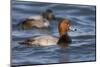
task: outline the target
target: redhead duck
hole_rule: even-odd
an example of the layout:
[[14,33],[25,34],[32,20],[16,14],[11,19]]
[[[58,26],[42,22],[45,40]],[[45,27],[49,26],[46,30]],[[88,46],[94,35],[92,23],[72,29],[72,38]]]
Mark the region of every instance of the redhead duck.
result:
[[30,38],[25,40],[25,41],[19,43],[21,44],[34,45],[46,46],[58,44],[63,43],[61,42],[67,43],[71,43],[71,41],[70,37],[69,37],[67,32],[68,32],[71,25],[71,21],[70,21],[66,19],[61,19],[58,26],[59,33],[60,37],[58,37],[51,35],[42,35]]
[[23,21],[24,22],[17,24],[24,29],[29,29],[34,27],[38,28],[49,27],[49,21],[53,19],[54,17],[53,11],[49,9],[39,15],[30,16]]

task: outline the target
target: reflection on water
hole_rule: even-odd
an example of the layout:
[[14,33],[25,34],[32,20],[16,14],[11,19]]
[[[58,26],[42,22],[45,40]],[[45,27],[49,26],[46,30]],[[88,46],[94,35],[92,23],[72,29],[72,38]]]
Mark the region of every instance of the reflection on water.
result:
[[[12,4],[12,39],[12,44],[11,42],[12,49],[11,47],[12,52],[11,56],[12,60],[11,59],[12,65],[20,65],[37,64],[47,64],[56,63],[71,62],[88,61],[95,61],[95,45],[96,47],[95,38],[96,34],[95,33],[95,24],[96,18],[95,20],[95,15],[96,9],[95,11],[95,6],[78,5],[62,4],[53,4],[49,3],[31,2],[27,2],[13,1]],[[38,35],[49,34],[51,34],[58,37],[59,35],[57,27],[58,22],[56,21],[51,21],[50,26],[50,28],[46,29],[39,29],[35,28],[26,30],[22,30],[17,27],[16,25],[22,21],[29,16],[33,15],[37,15],[46,10],[47,9],[52,9],[54,13],[57,17],[62,17],[70,19],[72,23],[72,29],[76,29],[76,31],[69,31],[68,33],[72,40],[72,43],[67,45],[69,45],[69,47],[67,48],[63,48],[68,44],[64,44],[57,46],[59,45],[43,47],[41,46],[34,47],[33,45],[32,47],[25,45],[20,45],[18,42],[30,37]],[[62,47],[59,47],[60,46]]]
[[69,61],[69,58],[67,54],[65,53],[62,52],[64,51],[61,51],[59,57],[59,61],[58,59],[59,63],[64,63]]

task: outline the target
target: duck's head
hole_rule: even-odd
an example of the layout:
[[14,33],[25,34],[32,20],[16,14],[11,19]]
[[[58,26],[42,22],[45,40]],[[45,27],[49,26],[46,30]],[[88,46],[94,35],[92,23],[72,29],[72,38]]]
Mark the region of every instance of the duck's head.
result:
[[43,17],[50,21],[51,20],[55,19],[55,18],[54,14],[52,10],[49,9],[44,12],[42,14]]
[[59,23],[58,28],[60,36],[58,43],[58,44],[67,43],[71,43],[71,39],[68,35],[67,33],[70,29],[71,23],[71,21],[67,19],[61,19]]
[[66,19],[64,19],[62,18],[59,23],[58,28],[60,36],[60,37],[64,35],[70,30],[71,22],[70,20]]

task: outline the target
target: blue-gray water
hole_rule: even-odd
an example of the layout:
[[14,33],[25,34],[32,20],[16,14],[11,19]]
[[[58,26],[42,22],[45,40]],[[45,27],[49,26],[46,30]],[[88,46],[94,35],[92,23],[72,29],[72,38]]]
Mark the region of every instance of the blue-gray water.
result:
[[[55,63],[72,62],[89,61],[95,61],[96,59],[95,55],[96,51],[95,52],[96,47],[95,38],[96,34],[95,33],[95,25],[96,21],[95,16],[96,18],[95,13],[96,11],[95,6],[77,5],[61,4],[55,4],[45,3],[27,2],[23,2],[13,1],[12,4],[12,24],[12,32],[11,37],[12,35],[11,50],[11,61],[12,65],[20,65],[37,64],[48,64]],[[46,29],[38,29],[34,28],[29,30],[20,30],[16,25],[22,21],[29,16],[33,15],[37,15],[46,10],[47,9],[52,9],[54,13],[57,17],[62,17],[70,19],[72,22],[72,28],[74,29],[78,29],[75,31],[70,31],[68,32],[70,37],[71,37],[72,41],[68,48],[61,49],[59,46],[55,45],[56,46],[40,47],[42,46],[34,47],[30,47],[25,45],[21,45],[17,43],[22,40],[28,37],[31,37],[36,35],[45,34],[51,34],[57,36],[59,36],[57,28],[57,22],[52,21],[52,24],[50,26],[50,30]]]

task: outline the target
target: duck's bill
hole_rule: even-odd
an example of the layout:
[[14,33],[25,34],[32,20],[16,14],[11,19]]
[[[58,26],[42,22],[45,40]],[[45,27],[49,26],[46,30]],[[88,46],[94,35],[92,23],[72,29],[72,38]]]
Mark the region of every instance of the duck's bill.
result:
[[77,29],[71,26],[69,28],[70,31],[77,31]]

